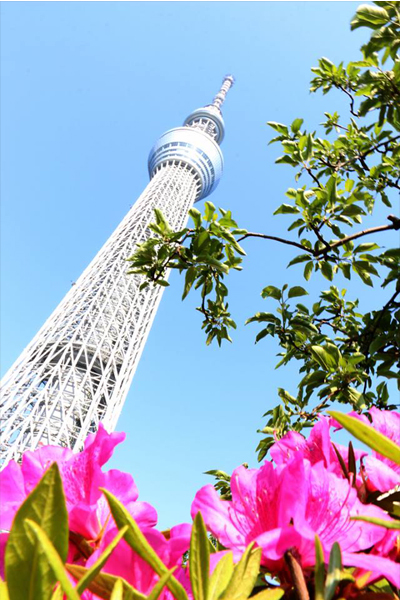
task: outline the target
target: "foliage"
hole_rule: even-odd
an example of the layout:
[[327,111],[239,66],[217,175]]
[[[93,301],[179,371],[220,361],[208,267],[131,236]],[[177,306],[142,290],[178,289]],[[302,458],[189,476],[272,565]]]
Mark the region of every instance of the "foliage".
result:
[[256,337],[256,343],[268,336],[276,338],[281,348],[279,366],[298,360],[301,378],[294,396],[282,388],[277,392],[283,403],[266,413],[269,419],[263,432],[269,434],[258,446],[260,461],[274,441],[272,433],[279,436],[289,429],[298,430],[311,426],[321,411],[337,401],[360,411],[373,406],[395,408],[389,403],[388,380],[399,380],[400,289],[399,276],[400,250],[396,248],[383,249],[369,236],[400,229],[400,219],[389,213],[387,224],[366,228],[360,225],[373,214],[377,200],[390,207],[400,188],[400,62],[398,54],[400,34],[400,14],[397,2],[377,2],[373,5],[360,5],[351,24],[352,29],[363,27],[372,30],[369,41],[361,48],[361,60],[336,65],[324,57],[312,71],[311,92],[321,91],[325,94],[335,89],[345,95],[349,103],[349,118],[345,124],[338,113],[326,114],[322,124],[323,136],[305,128],[303,119],[297,117],[289,126],[271,121],[267,124],[278,134],[269,143],[280,143],[284,152],[275,162],[295,168],[294,180],[308,179],[301,187],[290,187],[286,193],[288,200],[277,208],[274,214],[290,217],[289,232],[297,232],[298,241],[240,229],[229,211],[218,209],[210,202],[205,202],[204,215],[194,208],[189,212],[194,226],[173,233],[160,210],[156,210],[156,222],[151,226],[154,236],[140,246],[130,260],[131,272],[145,276],[143,285],[167,285],[166,274],[171,267],[185,274],[183,300],[192,289],[199,289],[202,303],[197,309],[202,315],[207,344],[231,340],[230,330],[237,327],[229,311],[226,277],[231,269],[240,270],[244,251],[240,244],[248,238],[256,237],[288,245],[299,250],[287,266],[302,265],[305,282],[317,271],[330,283],[340,274],[347,279],[358,277],[364,285],[372,287],[376,278],[381,278],[381,286],[388,289],[388,300],[381,308],[364,314],[360,312],[358,299],[347,299],[346,291],[333,284],[308,307],[296,299],[309,294],[302,285],[276,287],[268,284],[261,292],[261,297],[276,305],[270,312],[260,311],[246,321],[262,325]]

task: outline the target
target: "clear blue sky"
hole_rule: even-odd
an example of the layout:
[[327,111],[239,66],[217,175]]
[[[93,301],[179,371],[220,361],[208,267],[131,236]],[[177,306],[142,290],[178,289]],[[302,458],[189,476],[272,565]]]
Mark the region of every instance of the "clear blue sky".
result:
[[[230,208],[241,227],[285,236],[289,220],[271,214],[284,199],[284,191],[294,183],[291,167],[273,165],[280,148],[266,145],[271,137],[266,120],[289,123],[296,117],[304,117],[309,130],[318,127],[324,112],[338,109],[347,114],[347,104],[337,95],[309,95],[310,69],[321,55],[336,61],[358,59],[358,48],[368,35],[363,29],[350,34],[349,23],[358,2],[22,2],[1,4],[2,230],[2,373],[15,360],[132,205],[148,182],[147,155],[156,138],[168,129],[180,125],[189,112],[211,100],[226,73],[232,72],[238,79],[224,106],[226,136],[223,145],[226,172],[211,201],[224,208]],[[256,428],[263,426],[262,414],[278,402],[276,388],[280,385],[295,394],[296,368],[274,371],[277,347],[272,339],[254,346],[255,327],[241,325],[254,311],[272,309],[259,296],[261,288],[268,284],[302,284],[301,268],[285,269],[293,254],[289,248],[251,239],[246,246],[248,253],[244,272],[230,279],[230,307],[240,326],[230,346],[206,348],[194,297],[181,304],[182,282],[174,274],[165,293],[117,429],[127,432],[127,441],[116,452],[111,466],[133,473],[142,497],[158,509],[161,528],[188,520],[191,502],[198,487],[212,480],[201,473],[212,468],[231,470],[243,461],[255,465]],[[363,308],[371,308],[386,296],[377,288],[372,293],[353,283],[354,296],[362,290]],[[314,275],[308,289],[314,294],[328,286],[326,280]],[[384,223],[388,209],[382,208],[372,223]]]

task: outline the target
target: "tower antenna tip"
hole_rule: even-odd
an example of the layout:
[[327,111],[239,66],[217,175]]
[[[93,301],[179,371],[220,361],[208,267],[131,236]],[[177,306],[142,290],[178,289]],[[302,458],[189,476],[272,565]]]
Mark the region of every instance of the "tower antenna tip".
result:
[[235,80],[234,76],[230,74],[224,77],[220,90],[214,98],[212,105],[219,110],[220,110],[223,103],[225,99],[226,95],[230,88],[234,84]]

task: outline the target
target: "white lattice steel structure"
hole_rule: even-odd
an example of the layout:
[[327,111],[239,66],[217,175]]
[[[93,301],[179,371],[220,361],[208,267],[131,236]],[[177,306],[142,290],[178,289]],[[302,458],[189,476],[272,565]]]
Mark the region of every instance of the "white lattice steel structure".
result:
[[2,388],[0,441],[0,459],[3,464],[12,458],[18,458],[24,450],[36,448],[40,444],[57,444],[78,450],[89,432],[95,431],[100,420],[109,432],[115,428],[163,292],[161,287],[149,287],[139,292],[140,277],[125,274],[128,268],[126,260],[133,253],[135,246],[149,238],[148,226],[154,219],[153,208],[160,208],[174,230],[182,229],[186,225],[188,211],[195,202],[210,194],[217,185],[222,172],[222,156],[219,146],[225,132],[220,108],[233,81],[233,76],[227,76],[212,104],[191,113],[182,126],[162,134],[149,155],[150,182],[128,214],[3,379]]

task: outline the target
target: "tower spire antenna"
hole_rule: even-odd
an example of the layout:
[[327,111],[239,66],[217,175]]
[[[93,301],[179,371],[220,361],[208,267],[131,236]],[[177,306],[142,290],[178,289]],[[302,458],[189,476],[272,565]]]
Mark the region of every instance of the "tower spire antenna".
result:
[[222,119],[221,107],[229,90],[233,84],[235,80],[232,75],[226,75],[218,92],[214,98],[212,103],[195,110],[188,116],[184,122],[184,126],[195,128],[202,131],[215,140],[220,145],[224,137],[225,128],[223,118]]
[[225,76],[220,89],[216,95],[213,100],[212,105],[219,110],[224,102],[227,94],[229,90],[232,86],[234,84],[235,80],[234,76],[229,74]]

